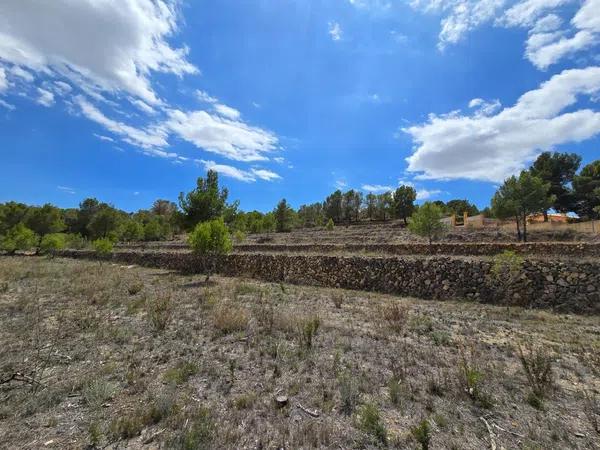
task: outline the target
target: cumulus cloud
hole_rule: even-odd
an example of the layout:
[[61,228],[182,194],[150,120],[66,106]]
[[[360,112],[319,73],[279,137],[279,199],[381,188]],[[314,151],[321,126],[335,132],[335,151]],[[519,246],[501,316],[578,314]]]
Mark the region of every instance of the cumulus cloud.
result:
[[4,0],[0,8],[0,59],[30,70],[47,74],[60,74],[77,82],[82,81],[92,87],[113,92],[124,91],[151,104],[158,104],[160,100],[152,88],[149,77],[151,72],[162,72],[180,75],[196,73],[197,69],[186,60],[187,48],[172,48],[167,40],[177,29],[177,14],[175,0],[61,0],[47,1],[25,0]]
[[595,97],[600,91],[600,67],[590,67],[583,69],[565,70],[544,83],[537,89],[528,92],[521,96],[514,106],[505,108],[496,114],[488,116],[475,114],[470,115],[458,114],[441,116],[431,115],[426,123],[402,129],[411,136],[415,145],[414,153],[407,159],[409,172],[417,173],[420,179],[456,179],[460,178],[498,182],[521,169],[540,152],[568,142],[578,142],[600,134],[600,113],[588,109],[566,110],[576,104],[579,96]]
[[269,154],[277,149],[278,140],[276,136],[270,132],[257,127],[250,126],[243,122],[213,115],[205,111],[196,111],[186,112],[172,109],[169,113],[169,118],[165,125],[169,129],[183,139],[205,150],[232,160],[247,162],[267,160]]
[[424,189],[419,189],[416,196],[417,200],[421,201],[422,200],[428,200],[442,193],[442,191],[436,189],[432,190]]
[[381,193],[388,192],[394,190],[393,186],[374,184],[376,185],[368,184],[363,184],[361,187],[362,190],[367,192],[374,193]]
[[328,27],[328,32],[331,37],[333,41],[337,41],[341,40],[343,33],[342,29],[339,23],[335,22],[329,22]]
[[50,107],[55,104],[54,94],[51,92],[47,90],[42,88],[38,88],[37,90],[38,94],[37,103],[46,107]]

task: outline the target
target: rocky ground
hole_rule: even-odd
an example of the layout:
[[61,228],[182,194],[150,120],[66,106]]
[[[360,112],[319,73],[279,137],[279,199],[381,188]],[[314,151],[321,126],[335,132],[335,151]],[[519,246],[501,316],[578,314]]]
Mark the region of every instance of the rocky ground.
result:
[[461,302],[433,302],[368,293],[264,283],[233,278],[215,278],[206,286],[203,275],[189,276],[158,270],[83,261],[29,257],[0,257],[0,448],[246,448],[250,449],[303,448],[412,448],[499,449],[600,448],[600,316],[559,315],[545,312]]

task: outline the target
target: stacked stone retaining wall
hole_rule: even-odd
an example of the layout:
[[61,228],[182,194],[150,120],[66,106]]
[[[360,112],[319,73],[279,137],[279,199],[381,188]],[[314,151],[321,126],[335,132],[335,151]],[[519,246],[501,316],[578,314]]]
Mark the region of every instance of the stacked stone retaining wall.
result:
[[[304,255],[237,253],[212,259],[184,252],[153,252],[117,251],[111,257],[112,262],[168,269],[188,273],[205,273],[205,267],[214,265],[217,273],[228,276],[249,277],[267,281],[382,292],[427,299],[470,299],[483,302],[541,308],[549,308],[566,312],[600,313],[600,262],[557,261],[536,259],[525,260],[519,278],[509,284],[507,276],[495,277],[491,275],[492,260],[483,258],[437,257],[388,257]],[[62,251],[61,256],[77,258],[96,258],[95,253],[88,251]]]

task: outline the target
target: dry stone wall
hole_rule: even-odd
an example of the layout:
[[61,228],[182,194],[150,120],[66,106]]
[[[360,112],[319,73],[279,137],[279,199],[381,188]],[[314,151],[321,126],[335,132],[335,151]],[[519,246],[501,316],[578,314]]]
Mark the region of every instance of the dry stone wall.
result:
[[[600,257],[600,243],[549,242],[519,243],[447,243],[443,242],[430,245],[423,243],[389,244],[279,244],[275,243],[251,244],[239,244],[234,247],[235,252],[268,252],[291,253],[355,253],[359,252],[395,255],[444,255],[467,256],[492,256],[510,250],[522,255],[531,256],[590,257]],[[126,249],[155,250],[189,250],[188,245],[182,242],[156,242],[154,243],[144,243],[122,244],[117,248]]]
[[[267,281],[382,292],[427,299],[470,299],[482,302],[551,309],[566,312],[600,313],[600,262],[555,261],[549,260],[526,260],[518,278],[509,284],[506,277],[494,278],[491,274],[492,261],[483,258],[435,257],[391,257],[255,254],[233,254],[217,258],[215,262],[216,271],[222,275],[248,277]],[[179,271],[185,273],[202,273],[211,260],[191,253],[117,251],[111,257],[112,261],[122,264],[133,264]],[[94,252],[69,250],[61,252],[62,256],[78,258],[96,258]]]

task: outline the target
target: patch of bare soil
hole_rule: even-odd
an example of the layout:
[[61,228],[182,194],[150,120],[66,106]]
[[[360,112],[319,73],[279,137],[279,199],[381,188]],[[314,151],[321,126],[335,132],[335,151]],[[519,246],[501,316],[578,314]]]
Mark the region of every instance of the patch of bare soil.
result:
[[470,303],[421,301],[377,294],[273,284],[237,279],[215,278],[206,286],[203,276],[184,276],[164,271],[91,262],[30,257],[0,257],[0,448],[216,448],[265,449],[328,448],[501,449],[600,448],[600,319]]

